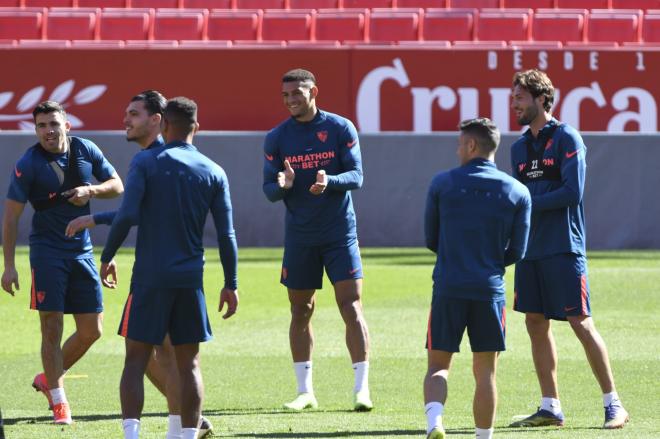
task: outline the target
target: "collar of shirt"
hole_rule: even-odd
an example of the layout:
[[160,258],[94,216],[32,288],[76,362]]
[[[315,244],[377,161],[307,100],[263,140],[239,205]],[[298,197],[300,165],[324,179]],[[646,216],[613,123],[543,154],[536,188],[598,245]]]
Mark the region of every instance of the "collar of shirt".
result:
[[467,162],[464,166],[475,167],[481,167],[485,166],[488,167],[497,168],[496,164],[494,162],[484,158],[478,157],[474,158]]

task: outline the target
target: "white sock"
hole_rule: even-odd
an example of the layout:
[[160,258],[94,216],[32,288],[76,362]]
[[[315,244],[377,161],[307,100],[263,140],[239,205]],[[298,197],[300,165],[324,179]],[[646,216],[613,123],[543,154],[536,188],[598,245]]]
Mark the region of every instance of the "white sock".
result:
[[165,439],[182,439],[182,432],[181,415],[171,415],[171,413],[168,417],[168,431]]
[[313,393],[312,378],[312,361],[307,361],[303,362],[294,362],[293,364],[298,386],[298,393]]
[[616,391],[604,394],[603,395],[603,403],[604,407],[608,407],[609,406],[613,403],[616,405],[621,405],[621,403],[617,392]]
[[354,374],[355,378],[354,385],[354,394],[363,390],[368,390],[369,361],[366,361],[361,362],[353,363]]
[[476,439],[492,439],[494,431],[494,428],[486,429],[476,428],[475,431],[476,435]]
[[182,439],[197,439],[198,437],[198,429],[196,428],[183,428],[182,431]]
[[49,391],[54,404],[56,405],[62,403],[66,403],[68,402],[65,394],[64,388],[54,388]]
[[425,405],[425,411],[427,419],[427,434],[429,434],[434,428],[438,427],[442,427],[442,417],[444,409],[444,405],[436,400]]
[[546,397],[542,397],[541,400],[540,408],[544,410],[551,412],[556,415],[561,412],[561,404],[559,399],[557,399]]
[[124,433],[124,439],[139,439],[140,420],[136,419],[124,419],[122,422]]

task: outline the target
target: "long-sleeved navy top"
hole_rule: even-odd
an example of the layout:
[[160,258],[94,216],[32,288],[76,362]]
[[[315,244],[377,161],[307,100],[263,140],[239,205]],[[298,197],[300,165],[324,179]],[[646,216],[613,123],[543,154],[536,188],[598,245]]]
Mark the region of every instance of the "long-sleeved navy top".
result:
[[[312,121],[301,123],[291,117],[269,132],[264,143],[263,191],[271,202],[282,200],[286,206],[285,239],[287,243],[299,245],[318,245],[356,237],[356,221],[350,191],[361,187],[363,179],[359,141],[356,129],[349,120],[335,114],[319,110]],[[293,187],[287,190],[280,188],[277,183],[277,173],[284,170],[284,160],[289,161],[295,173]],[[308,189],[315,183],[318,170],[325,170],[328,180],[327,189],[320,195],[312,195]]]
[[530,224],[531,202],[529,191],[519,182],[497,169],[495,163],[485,159],[477,158],[460,167],[438,174],[433,178],[428,192],[425,213],[425,227],[426,247],[438,254],[433,274],[434,294],[455,298],[478,300],[499,300],[504,298],[505,290],[504,279],[505,267],[521,259],[525,252]]
[[583,204],[583,196],[586,172],[586,147],[579,133],[573,127],[560,123],[553,117],[540,131],[535,139],[530,129],[511,146],[512,175],[527,186],[532,196],[532,210],[531,227],[527,252],[525,258],[532,260],[563,253],[586,254],[586,231]]
[[184,287],[193,288],[202,288],[204,258],[203,239],[204,222],[210,210],[218,235],[218,242],[225,279],[225,288],[237,288],[237,248],[232,217],[232,208],[228,181],[224,170],[214,162],[202,154],[192,145],[181,142],[173,142],[166,145],[141,151],[134,157],[129,170],[123,201],[115,217],[101,258],[102,262],[110,262],[126,237],[132,225],[138,224],[138,231],[132,282],[148,286],[174,288]]

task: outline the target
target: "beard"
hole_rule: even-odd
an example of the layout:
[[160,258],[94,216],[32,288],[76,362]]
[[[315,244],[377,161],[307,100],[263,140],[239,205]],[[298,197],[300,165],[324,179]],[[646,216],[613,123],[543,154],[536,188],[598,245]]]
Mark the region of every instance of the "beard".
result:
[[530,124],[538,115],[538,109],[535,107],[531,106],[524,110],[523,112],[519,118],[517,118],[517,123],[521,126],[525,126]]

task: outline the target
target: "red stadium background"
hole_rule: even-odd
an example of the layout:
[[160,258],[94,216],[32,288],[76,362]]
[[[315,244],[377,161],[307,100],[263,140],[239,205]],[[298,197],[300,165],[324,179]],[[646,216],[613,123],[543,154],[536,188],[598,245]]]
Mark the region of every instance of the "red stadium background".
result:
[[516,50],[512,48],[497,50],[362,48],[299,48],[271,49],[120,49],[114,50],[0,49],[3,65],[0,75],[0,129],[31,129],[31,110],[37,102],[49,98],[65,103],[75,129],[92,130],[113,130],[122,128],[121,116],[129,97],[144,89],[155,88],[170,96],[184,95],[196,100],[200,108],[200,123],[203,130],[268,130],[287,116],[279,95],[281,75],[290,68],[303,67],[316,73],[320,91],[318,102],[321,108],[350,117],[362,132],[407,131],[422,133],[433,131],[453,131],[460,120],[478,115],[492,117],[505,132],[518,129],[509,110],[509,90],[513,73],[521,69],[539,68],[547,72],[560,92],[554,114],[583,131],[634,132],[656,132],[658,125],[660,50],[629,48],[594,50]]

